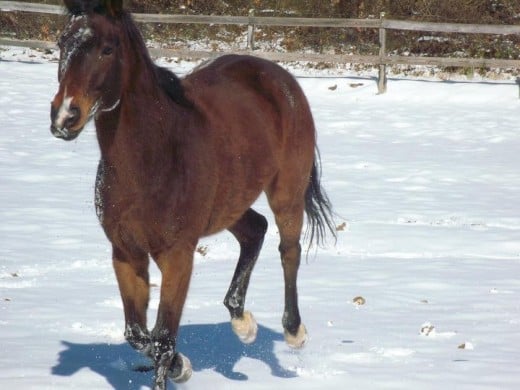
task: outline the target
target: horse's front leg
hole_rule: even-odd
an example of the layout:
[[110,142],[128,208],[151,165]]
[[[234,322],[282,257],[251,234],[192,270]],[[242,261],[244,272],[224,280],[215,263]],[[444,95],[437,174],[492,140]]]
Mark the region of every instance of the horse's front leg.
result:
[[177,333],[183,308],[186,298],[193,268],[193,256],[195,245],[177,245],[172,249],[154,257],[162,274],[162,279],[158,312],[156,324],[151,334],[152,344],[152,355],[155,366],[155,379],[154,390],[161,390],[166,388],[166,378],[169,377],[177,383],[185,382],[190,378],[192,373],[191,364],[187,358],[175,351]]
[[118,283],[120,292],[122,298],[125,316],[125,337],[133,348],[146,355],[150,356],[151,350],[151,340],[146,324],[146,315],[149,299],[149,275],[148,270],[149,260],[148,256],[145,252],[124,250],[113,246],[113,265]]

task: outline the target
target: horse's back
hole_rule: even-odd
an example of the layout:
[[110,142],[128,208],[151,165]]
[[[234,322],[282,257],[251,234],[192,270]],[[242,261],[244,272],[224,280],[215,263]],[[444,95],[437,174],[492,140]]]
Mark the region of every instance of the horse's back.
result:
[[[203,63],[194,69],[185,79],[191,82],[202,79],[207,83],[211,84],[216,83],[224,79],[236,81],[252,87],[258,87],[255,84],[264,82],[268,80],[287,83],[290,88],[299,89],[297,82],[291,74],[281,67],[273,62],[257,57],[246,55],[237,55],[232,54],[221,56]],[[265,76],[269,77],[264,80]]]
[[[204,116],[208,117],[212,125],[224,123],[222,130],[229,136],[249,137],[261,143],[263,138],[270,142],[273,148],[282,148],[288,144],[292,146],[287,151],[313,155],[315,144],[315,128],[309,105],[303,91],[294,77],[280,66],[268,60],[246,55],[224,55],[201,65],[183,79],[183,83],[187,95]],[[218,132],[218,128],[212,129]]]
[[[294,119],[298,122],[303,122],[297,127],[308,128],[307,132],[314,133],[314,128],[309,106],[303,91],[294,77],[284,69],[273,62],[256,57],[245,55],[224,55],[201,65],[185,78],[183,82],[188,91],[190,98],[204,110],[207,103],[213,107],[231,104],[228,110],[247,110],[249,105],[257,111],[263,103],[268,104],[277,117],[276,120]],[[265,114],[261,120],[266,124]]]

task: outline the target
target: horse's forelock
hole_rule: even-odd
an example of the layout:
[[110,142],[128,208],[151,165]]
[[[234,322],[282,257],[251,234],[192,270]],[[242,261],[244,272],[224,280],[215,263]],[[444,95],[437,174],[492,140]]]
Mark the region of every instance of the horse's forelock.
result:
[[59,41],[61,53],[60,54],[59,77],[61,78],[67,70],[70,64],[72,58],[81,46],[88,40],[92,38],[93,32],[88,23],[88,16],[81,14],[77,15],[73,15],[67,26],[65,28],[60,37]]

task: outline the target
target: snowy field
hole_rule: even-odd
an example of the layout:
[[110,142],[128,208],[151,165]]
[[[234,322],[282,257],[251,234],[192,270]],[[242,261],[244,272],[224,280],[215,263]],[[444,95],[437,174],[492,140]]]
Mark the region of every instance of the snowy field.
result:
[[[390,79],[386,95],[377,95],[374,79],[331,72],[315,74],[300,69],[295,71],[310,100],[317,125],[323,166],[323,183],[344,226],[336,245],[310,252],[301,269],[299,281],[301,312],[311,337],[305,349],[292,352],[283,341],[281,322],[283,298],[282,274],[277,249],[277,230],[263,198],[255,206],[271,220],[264,248],[252,278],[247,305],[261,325],[256,343],[245,347],[233,335],[222,303],[239,251],[231,235],[225,232],[202,241],[180,330],[178,349],[190,358],[194,369],[192,380],[178,389],[460,389],[520,389],[520,102],[515,82],[442,82],[435,80]],[[0,51],[0,389],[149,389],[153,373],[137,371],[146,362],[124,342],[122,307],[110,259],[110,248],[94,215],[93,190],[98,150],[92,125],[75,141],[68,143],[53,138],[49,131],[49,103],[57,88],[57,64],[40,59],[38,63],[25,63],[20,52]],[[152,326],[158,302],[159,273],[154,267],[150,321]],[[182,74],[194,64],[172,63],[168,66]],[[366,300],[362,306],[352,302],[358,295]]]

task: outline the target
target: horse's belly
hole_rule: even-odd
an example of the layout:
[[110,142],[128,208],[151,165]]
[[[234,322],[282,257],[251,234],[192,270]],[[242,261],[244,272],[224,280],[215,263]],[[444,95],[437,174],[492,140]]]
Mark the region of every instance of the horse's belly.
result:
[[223,191],[215,200],[204,235],[211,235],[226,229],[234,225],[253,204],[258,198],[264,188],[260,183],[259,184],[238,190]]

